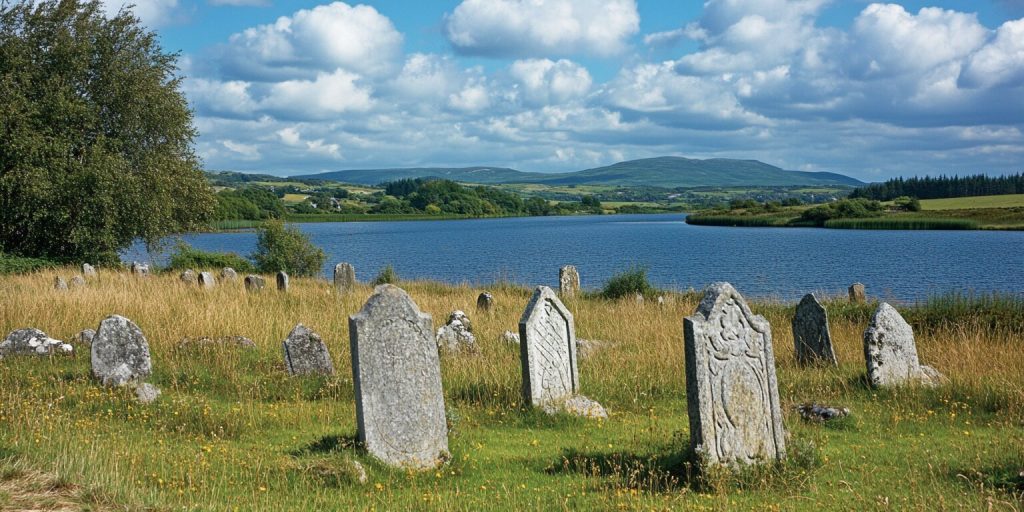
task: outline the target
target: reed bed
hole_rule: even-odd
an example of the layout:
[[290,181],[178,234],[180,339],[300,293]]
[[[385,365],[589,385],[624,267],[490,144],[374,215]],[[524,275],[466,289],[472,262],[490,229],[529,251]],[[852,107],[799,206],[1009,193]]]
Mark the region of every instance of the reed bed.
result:
[[861,218],[833,219],[825,222],[824,227],[834,229],[859,229],[882,230],[976,230],[980,228],[978,221],[964,219],[912,217],[885,217],[883,218]]

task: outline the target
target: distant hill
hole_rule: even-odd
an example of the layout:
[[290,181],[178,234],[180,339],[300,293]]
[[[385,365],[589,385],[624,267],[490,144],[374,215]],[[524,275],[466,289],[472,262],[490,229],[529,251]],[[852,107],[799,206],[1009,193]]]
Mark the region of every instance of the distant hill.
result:
[[453,168],[418,168],[347,170],[294,177],[299,179],[332,180],[357,184],[373,185],[405,178],[437,177],[467,183],[492,184],[519,183],[535,183],[553,185],[647,186],[670,188],[724,187],[839,186],[861,186],[863,182],[838,173],[789,171],[754,160],[712,159],[702,160],[679,157],[658,157],[622,162],[608,166],[567,173],[529,173],[507,168],[483,167]]

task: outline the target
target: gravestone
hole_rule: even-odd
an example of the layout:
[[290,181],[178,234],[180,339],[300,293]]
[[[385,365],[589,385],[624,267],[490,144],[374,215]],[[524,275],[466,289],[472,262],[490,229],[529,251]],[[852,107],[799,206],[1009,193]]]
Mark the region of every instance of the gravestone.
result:
[[850,286],[848,290],[850,301],[854,303],[862,303],[866,302],[866,290],[865,285],[859,283],[855,283]]
[[86,280],[82,276],[76,275],[69,281],[68,285],[70,289],[75,289],[82,288],[86,286]]
[[334,273],[334,282],[336,290],[340,294],[345,294],[353,290],[356,284],[356,280],[354,268],[350,263],[340,263],[335,266]]
[[87,263],[82,263],[82,273],[86,278],[90,278],[97,277],[97,272],[91,264]]
[[405,291],[393,285],[385,284],[377,287],[360,312],[349,317],[349,326],[359,439],[370,453],[389,465],[413,469],[427,469],[435,467],[449,457],[446,418],[438,352],[434,341],[431,316],[422,312]]
[[326,345],[318,334],[299,323],[289,334],[282,344],[286,366],[289,374],[294,376],[301,375],[334,375],[334,367]]
[[449,315],[447,323],[443,326],[439,328],[436,334],[436,340],[438,348],[451,353],[466,352],[476,352],[476,339],[472,332],[472,324],[468,316],[462,310],[456,310]]
[[477,310],[481,312],[490,312],[494,306],[494,299],[493,295],[487,292],[483,292],[478,296],[477,303]]
[[262,290],[265,286],[265,281],[262,277],[255,275],[247,275],[244,280],[244,284],[247,291],[255,291]]
[[96,331],[92,329],[84,329],[75,335],[71,340],[71,345],[91,345],[94,337],[95,337]]
[[865,357],[869,382],[874,387],[887,387],[914,384],[933,386],[941,383],[943,377],[935,369],[920,364],[912,328],[903,318],[895,308],[884,302],[879,305],[863,335]]
[[201,288],[211,289],[215,287],[217,283],[215,278],[211,272],[204,272],[199,273],[198,279],[198,283]]
[[283,271],[277,272],[276,279],[277,289],[283,292],[287,292],[289,289],[289,277],[287,273]]
[[569,265],[560,268],[559,275],[559,293],[561,297],[566,298],[575,297],[580,289],[580,279],[579,274],[575,266]]
[[714,283],[706,291],[694,315],[684,319],[684,337],[687,396],[691,446],[707,463],[734,465],[773,461],[785,458],[785,438],[778,392],[770,326],[764,318],[753,314],[740,294],[729,283]]
[[194,285],[198,283],[198,277],[196,273],[191,269],[187,269],[180,274],[179,278],[184,284]]
[[55,290],[63,291],[68,290],[68,285],[66,281],[60,276],[56,276],[54,279],[54,284],[53,286]]
[[142,277],[148,277],[150,274],[150,269],[148,264],[142,264],[137,262],[133,262],[131,266],[131,274]]
[[0,343],[0,360],[7,356],[28,355],[47,356],[51,354],[69,354],[73,352],[73,346],[56,339],[51,338],[40,330],[32,328],[23,328],[11,332]]
[[122,386],[135,381],[140,381],[151,373],[152,364],[147,340],[137,325],[127,318],[113,314],[102,321],[93,338],[91,349],[91,358],[92,374],[105,386]]
[[792,321],[792,329],[797,360],[800,365],[806,365],[822,363],[834,366],[838,366],[831,340],[827,312],[813,294],[806,294],[799,303]]
[[220,275],[221,279],[226,282],[233,282],[237,280],[238,276],[237,272],[233,268],[229,267],[226,267],[221,270]]

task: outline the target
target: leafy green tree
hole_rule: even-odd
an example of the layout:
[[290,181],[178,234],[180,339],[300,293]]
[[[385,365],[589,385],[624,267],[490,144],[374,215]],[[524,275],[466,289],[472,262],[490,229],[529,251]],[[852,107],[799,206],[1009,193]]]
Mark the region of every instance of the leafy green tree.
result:
[[110,19],[104,17],[100,0],[0,1],[0,252],[65,260],[116,261],[118,252],[139,238],[152,246],[169,234],[202,227],[211,219],[216,203],[193,150],[195,131],[190,110],[181,90],[176,66],[177,54],[163,52],[155,33],[146,30],[127,9]]
[[251,257],[260,271],[266,273],[284,271],[296,276],[314,276],[320,273],[326,257],[323,251],[312,243],[309,238],[295,227],[290,225],[285,225],[281,220],[272,220],[266,222],[258,232],[257,245],[256,250]]

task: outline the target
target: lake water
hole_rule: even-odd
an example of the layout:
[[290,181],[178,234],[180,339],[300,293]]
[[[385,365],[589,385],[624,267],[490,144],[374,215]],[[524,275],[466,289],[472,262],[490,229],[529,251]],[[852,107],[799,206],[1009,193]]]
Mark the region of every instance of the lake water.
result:
[[[328,256],[323,275],[328,276],[336,262],[352,262],[360,281],[371,280],[384,265],[391,264],[402,279],[428,279],[454,283],[488,284],[502,279],[520,284],[557,286],[559,266],[576,264],[585,288],[598,288],[611,276],[634,265],[644,266],[655,286],[681,290],[700,289],[712,281],[729,281],[747,296],[795,300],[807,292],[842,295],[851,282],[864,282],[870,295],[907,302],[950,291],[1024,293],[1024,232],[835,230],[808,228],[741,228],[686,225],[684,215],[613,215],[609,216],[541,217],[471,220],[298,224]],[[254,232],[185,235],[183,239],[198,249],[250,254],[256,245]],[[126,261],[163,260],[136,245],[123,256]]]

